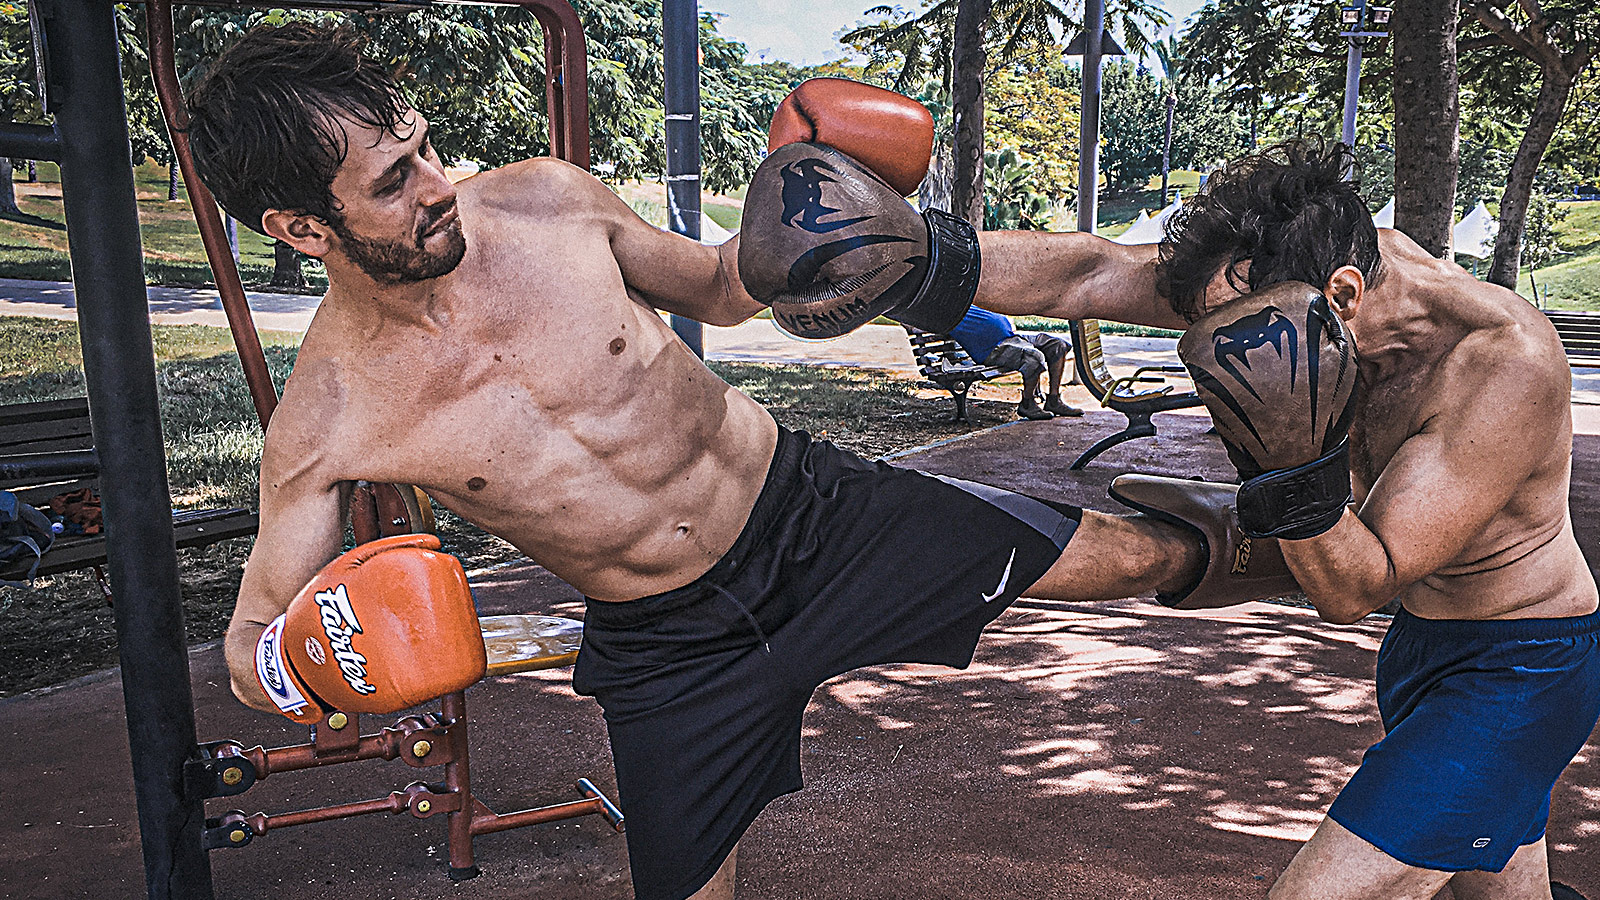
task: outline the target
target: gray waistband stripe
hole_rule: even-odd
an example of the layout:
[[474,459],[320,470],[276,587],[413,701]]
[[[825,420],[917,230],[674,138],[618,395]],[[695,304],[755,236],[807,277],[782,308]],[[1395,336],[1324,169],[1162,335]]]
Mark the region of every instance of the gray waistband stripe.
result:
[[941,475],[930,476],[962,490],[1013,516],[1038,532],[1063,549],[1074,533],[1078,522],[1046,504],[1032,498],[996,487]]

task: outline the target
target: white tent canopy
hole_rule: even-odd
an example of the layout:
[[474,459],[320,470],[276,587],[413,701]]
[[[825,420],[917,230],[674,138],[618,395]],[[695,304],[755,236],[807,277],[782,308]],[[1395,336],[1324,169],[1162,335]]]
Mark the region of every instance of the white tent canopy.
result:
[[1481,199],[1474,208],[1455,225],[1452,234],[1452,242],[1456,253],[1480,259],[1485,259],[1492,255],[1498,228],[1498,224],[1488,211]]
[[1373,216],[1375,225],[1380,228],[1394,228],[1394,222],[1396,204],[1395,201],[1393,198],[1377,213]]
[[1159,243],[1165,235],[1165,223],[1181,206],[1181,199],[1175,200],[1152,217],[1141,211],[1139,219],[1124,233],[1113,239],[1115,242],[1127,245]]
[[725,242],[733,237],[733,233],[722,227],[702,211],[701,216],[701,243],[709,245],[717,245]]

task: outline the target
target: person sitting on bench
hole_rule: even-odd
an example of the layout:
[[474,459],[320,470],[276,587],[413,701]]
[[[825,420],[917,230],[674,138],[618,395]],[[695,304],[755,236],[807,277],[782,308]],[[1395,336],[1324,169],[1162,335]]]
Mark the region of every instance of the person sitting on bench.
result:
[[[1070,350],[1070,344],[1059,336],[1042,332],[1017,332],[1009,317],[973,306],[949,333],[973,359],[993,368],[1019,371],[1023,381],[1022,397],[1017,410],[1020,417],[1032,420],[1050,419],[1054,416],[1082,417],[1083,411],[1062,402],[1060,388]],[[1048,392],[1041,407],[1038,397],[1039,376],[1049,370]]]

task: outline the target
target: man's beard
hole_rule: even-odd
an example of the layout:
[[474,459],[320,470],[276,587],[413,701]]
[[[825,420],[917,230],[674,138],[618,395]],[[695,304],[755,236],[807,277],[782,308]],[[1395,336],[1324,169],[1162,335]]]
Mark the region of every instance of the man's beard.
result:
[[413,283],[443,276],[454,270],[461,263],[467,245],[459,220],[440,233],[446,238],[444,247],[434,253],[426,249],[425,241],[433,235],[427,234],[441,219],[455,208],[455,200],[429,210],[430,214],[411,240],[389,241],[372,240],[361,236],[349,229],[341,216],[330,222],[330,226],[341,242],[341,250],[360,270],[379,283],[394,284]]

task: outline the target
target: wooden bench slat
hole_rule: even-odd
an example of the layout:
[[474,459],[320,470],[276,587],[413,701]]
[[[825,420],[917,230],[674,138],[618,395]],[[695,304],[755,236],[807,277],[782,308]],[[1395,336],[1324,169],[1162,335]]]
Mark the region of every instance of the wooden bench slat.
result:
[[[87,400],[81,397],[62,400],[0,405],[0,455],[90,449],[93,445]],[[178,510],[173,512],[174,539],[179,548],[204,546],[218,541],[254,534],[258,527],[258,515],[249,509]],[[105,535],[72,535],[58,537],[41,560],[36,575],[49,575],[101,565],[107,560]],[[25,503],[47,511],[51,498],[83,487],[99,487],[98,477],[59,478],[0,481],[0,490],[9,490]],[[0,571],[0,578],[11,580],[22,578],[32,561],[14,563]]]
[[5,426],[52,420],[81,418],[87,420],[88,414],[88,406],[86,398],[70,398],[68,399],[11,404],[0,406],[0,426]]

